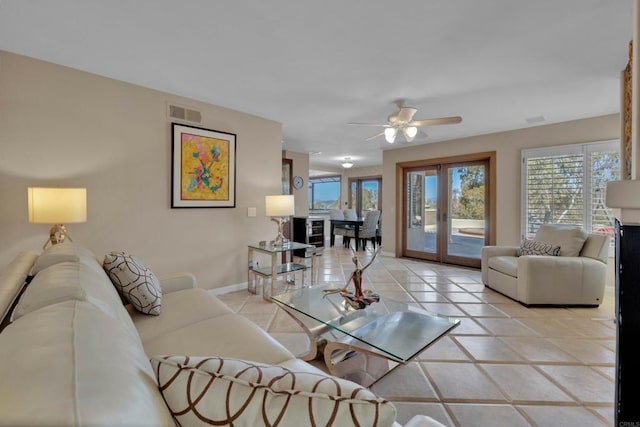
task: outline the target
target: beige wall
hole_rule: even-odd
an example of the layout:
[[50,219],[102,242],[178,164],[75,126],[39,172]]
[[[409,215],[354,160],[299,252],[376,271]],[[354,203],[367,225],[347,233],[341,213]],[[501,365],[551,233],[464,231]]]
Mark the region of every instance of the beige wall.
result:
[[[47,237],[48,226],[27,223],[27,186],[80,186],[88,188],[88,222],[67,226],[74,241],[93,250],[100,257],[111,250],[125,250],[141,258],[158,274],[188,270],[197,276],[201,287],[214,288],[246,282],[247,243],[272,238],[276,230],[264,213],[264,194],[280,194],[282,129],[279,123],[213,105],[191,100],[13,54],[0,51],[0,248],[0,266],[5,265],[21,250],[39,250]],[[202,127],[237,134],[236,169],[236,208],[216,209],[170,209],[171,122],[167,117],[168,101],[202,111]],[[257,217],[248,217],[247,207],[257,207]]]
[[497,218],[496,243],[500,245],[513,244],[517,245],[520,241],[521,177],[521,149],[615,139],[619,138],[620,132],[619,115],[615,114],[593,118],[486,135],[392,150],[383,151],[383,210],[394,215],[383,215],[383,245],[386,252],[399,254],[401,248],[396,243],[396,237],[400,235],[401,220],[398,216],[399,208],[396,204],[396,164],[416,160],[445,157],[492,151],[496,151],[497,193]]

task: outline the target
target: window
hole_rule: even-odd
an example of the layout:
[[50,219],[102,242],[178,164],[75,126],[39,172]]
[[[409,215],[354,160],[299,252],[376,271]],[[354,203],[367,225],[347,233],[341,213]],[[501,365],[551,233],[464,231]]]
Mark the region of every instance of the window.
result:
[[309,209],[313,211],[320,211],[332,209],[340,209],[340,200],[341,176],[324,176],[322,177],[309,178]]
[[522,155],[523,170],[522,177],[523,194],[522,223],[522,238],[531,238],[540,226],[546,223],[580,225],[587,231],[613,235],[614,215],[613,211],[605,206],[605,192],[607,181],[620,180],[620,145],[618,140],[611,141],[527,150],[523,150]]

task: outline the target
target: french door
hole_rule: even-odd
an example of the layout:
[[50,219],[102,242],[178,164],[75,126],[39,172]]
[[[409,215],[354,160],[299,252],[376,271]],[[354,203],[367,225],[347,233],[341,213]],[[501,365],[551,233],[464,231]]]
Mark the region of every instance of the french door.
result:
[[451,159],[447,162],[434,163],[429,161],[403,168],[403,185],[404,186],[402,256],[467,266],[480,267],[481,247],[491,244],[491,222],[493,200],[494,196],[491,189],[491,158],[481,158],[476,160]]
[[349,197],[350,207],[356,210],[358,216],[364,217],[367,211],[374,210],[380,210],[382,205],[381,197],[382,179],[381,177],[369,177],[365,178],[349,179]]

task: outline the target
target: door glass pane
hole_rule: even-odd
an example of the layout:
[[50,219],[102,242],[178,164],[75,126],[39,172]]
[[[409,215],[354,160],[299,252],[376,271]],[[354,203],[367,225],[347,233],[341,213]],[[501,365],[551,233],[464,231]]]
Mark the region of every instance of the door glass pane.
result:
[[350,194],[351,192],[350,208],[355,209],[358,213],[357,194],[357,181],[353,181],[351,184],[351,189]]
[[433,254],[437,252],[437,192],[438,184],[437,170],[427,170],[425,171],[416,171],[407,173],[407,212],[408,216],[407,221],[407,250],[418,251]]
[[486,174],[484,165],[448,167],[448,218],[446,223],[447,229],[447,255],[480,259],[481,251],[485,241],[485,178]]
[[362,213],[364,216],[366,212],[372,210],[379,210],[379,180],[362,180],[362,199],[361,203],[362,209]]

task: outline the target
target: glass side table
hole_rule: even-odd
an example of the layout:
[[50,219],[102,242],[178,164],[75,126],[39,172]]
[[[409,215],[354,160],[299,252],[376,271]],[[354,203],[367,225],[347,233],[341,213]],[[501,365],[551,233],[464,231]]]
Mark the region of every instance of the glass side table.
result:
[[[289,241],[281,246],[277,246],[270,244],[263,245],[255,244],[248,245],[248,291],[255,294],[259,292],[258,280],[262,282],[262,294],[263,298],[269,300],[274,293],[278,276],[292,274],[298,272],[302,272],[302,286],[305,287],[305,271],[310,268],[310,284],[313,285],[314,283],[316,249],[314,245],[307,244]],[[310,265],[294,262],[292,260],[293,250],[309,250],[311,253],[311,260]],[[271,265],[264,267],[259,266],[255,259],[255,253],[265,254],[271,257]],[[278,262],[282,255],[285,254],[285,263]],[[270,282],[268,287],[266,281]]]

